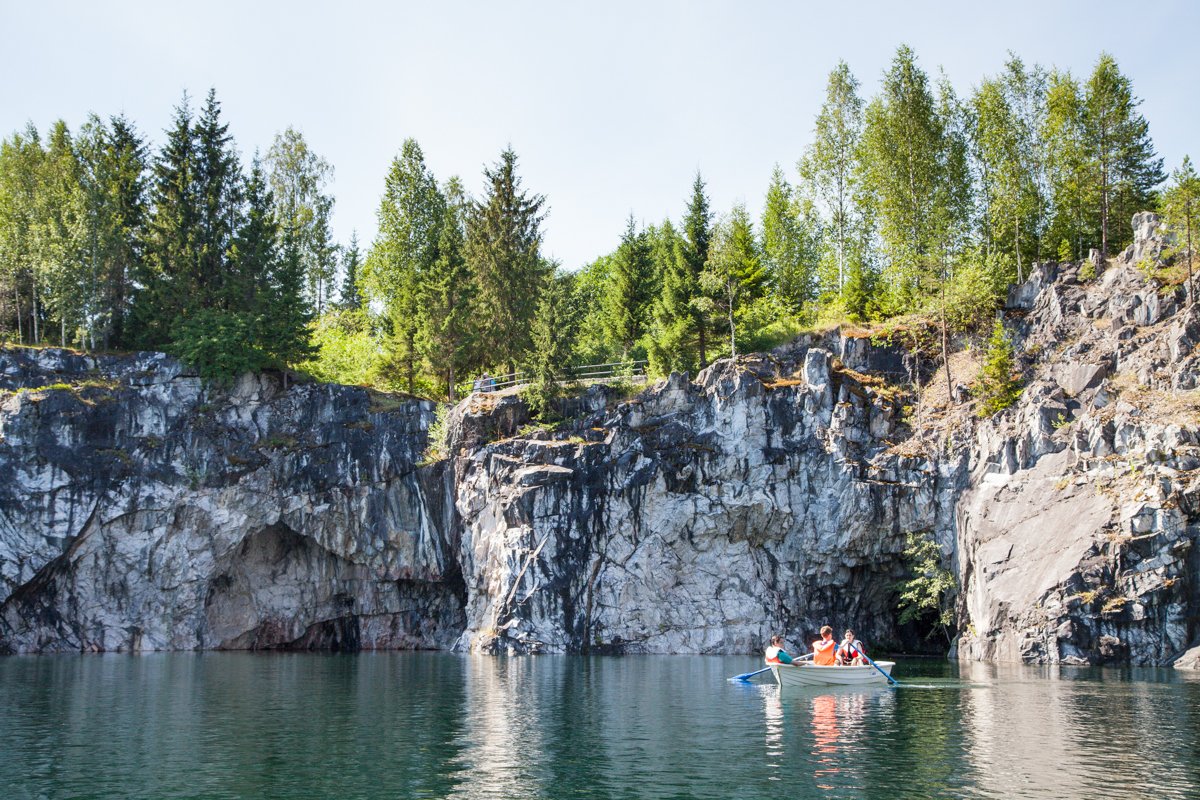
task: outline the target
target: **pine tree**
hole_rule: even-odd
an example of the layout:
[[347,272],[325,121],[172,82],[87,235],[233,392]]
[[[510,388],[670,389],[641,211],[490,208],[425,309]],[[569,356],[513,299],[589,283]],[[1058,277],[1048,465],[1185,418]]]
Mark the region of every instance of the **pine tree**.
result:
[[447,402],[455,402],[455,384],[468,368],[476,327],[475,305],[477,298],[477,286],[465,260],[465,243],[468,202],[459,178],[453,176],[444,189],[446,204],[437,247],[437,257],[420,286],[420,308],[418,348],[432,372],[438,376],[445,387]]
[[358,284],[362,259],[356,233],[354,230],[349,244],[343,252],[342,256],[343,274],[343,281],[340,293],[340,307],[344,310],[356,311],[362,307],[362,298]]
[[[1154,187],[1164,180],[1163,160],[1156,157],[1146,121],[1136,110],[1141,101],[1133,95],[1131,81],[1120,72],[1112,55],[1103,52],[1086,86],[1083,117],[1087,162],[1099,201],[1101,258],[1108,257],[1110,240],[1121,244],[1129,238],[1119,233],[1135,213],[1149,204]],[[1120,223],[1118,228],[1112,224],[1114,217]]]
[[488,323],[481,332],[482,345],[492,364],[514,369],[532,346],[530,324],[547,278],[547,269],[540,255],[545,199],[542,195],[531,195],[523,191],[516,171],[517,155],[510,147],[501,153],[499,162],[484,171],[486,185],[484,196],[472,206],[467,223],[467,261],[479,284],[481,315]]
[[144,257],[146,226],[149,214],[147,185],[148,151],[144,140],[130,121],[121,115],[110,118],[101,172],[104,202],[102,210],[105,264],[103,268],[106,316],[101,333],[104,348],[126,344],[126,324],[137,266]]
[[609,270],[603,300],[604,325],[607,336],[615,350],[620,350],[622,360],[628,360],[635,345],[645,332],[653,296],[653,258],[649,240],[645,231],[638,231],[632,214],[629,215],[626,228]]

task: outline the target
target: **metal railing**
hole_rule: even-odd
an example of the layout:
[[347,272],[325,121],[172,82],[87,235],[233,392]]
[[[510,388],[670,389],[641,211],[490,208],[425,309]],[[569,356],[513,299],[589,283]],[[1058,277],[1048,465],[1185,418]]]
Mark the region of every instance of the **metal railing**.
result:
[[[567,368],[554,380],[558,384],[579,383],[585,384],[596,383],[605,383],[623,379],[628,379],[640,382],[645,379],[647,361],[637,360],[576,366]],[[471,381],[464,382],[456,386],[456,394],[461,397],[476,392],[494,392],[530,383],[533,377],[523,370],[498,376],[481,376]]]

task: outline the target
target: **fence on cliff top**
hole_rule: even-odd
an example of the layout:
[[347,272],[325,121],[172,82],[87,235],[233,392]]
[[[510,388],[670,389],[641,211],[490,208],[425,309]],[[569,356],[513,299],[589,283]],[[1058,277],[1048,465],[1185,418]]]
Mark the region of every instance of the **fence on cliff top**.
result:
[[[554,381],[559,384],[581,384],[606,383],[622,380],[641,382],[645,381],[647,361],[643,360],[636,360],[576,366],[567,368]],[[484,376],[456,385],[456,395],[460,397],[476,392],[493,392],[528,384],[532,381],[532,377],[527,371],[518,371],[498,376]]]

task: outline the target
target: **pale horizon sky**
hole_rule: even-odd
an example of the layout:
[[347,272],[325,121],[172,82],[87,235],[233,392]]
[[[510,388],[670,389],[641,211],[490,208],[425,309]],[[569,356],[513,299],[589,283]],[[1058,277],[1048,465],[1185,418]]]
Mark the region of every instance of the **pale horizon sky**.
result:
[[482,170],[511,142],[526,189],[547,195],[544,252],[572,270],[615,248],[629,213],[647,225],[682,216],[694,174],[700,169],[717,213],[743,201],[757,219],[773,164],[779,163],[792,182],[823,97],[827,73],[844,58],[870,98],[898,45],[908,43],[931,76],[941,67],[961,94],[1001,68],[1010,49],[1028,62],[1064,68],[1085,79],[1102,49],[1112,53],[1133,84],[1168,172],[1187,154],[1199,157],[1197,67],[1191,45],[1200,29],[1200,4],[1181,0],[1133,5],[1122,2],[1007,2],[1000,4],[860,2],[853,4],[668,2],[548,3],[270,3],[74,2],[35,4],[1,0],[0,135],[6,136],[32,122],[42,131],[61,117],[75,130],[90,112],[128,115],[157,148],[185,89],[198,105],[213,86],[243,158],[268,148],[275,134],[292,124],[334,168],[334,235],[344,245],[355,228],[364,249],[374,236],[376,211],[388,166],[406,137],[416,138],[439,182],[459,174],[472,194],[482,190]]

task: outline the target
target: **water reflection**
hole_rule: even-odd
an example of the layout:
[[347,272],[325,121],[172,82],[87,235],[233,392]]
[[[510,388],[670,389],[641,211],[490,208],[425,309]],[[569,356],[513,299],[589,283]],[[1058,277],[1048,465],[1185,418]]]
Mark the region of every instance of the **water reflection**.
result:
[[1145,796],[1150,775],[1156,799],[1195,796],[1200,779],[1196,745],[1200,731],[1200,682],[1166,672],[1047,669],[911,662],[897,668],[905,688],[780,691],[774,684],[734,685],[724,678],[746,670],[747,659],[660,657],[590,658],[476,658],[445,654],[365,654],[357,656],[182,655],[0,659],[0,781],[5,797],[120,797],[557,798],[740,798]]

